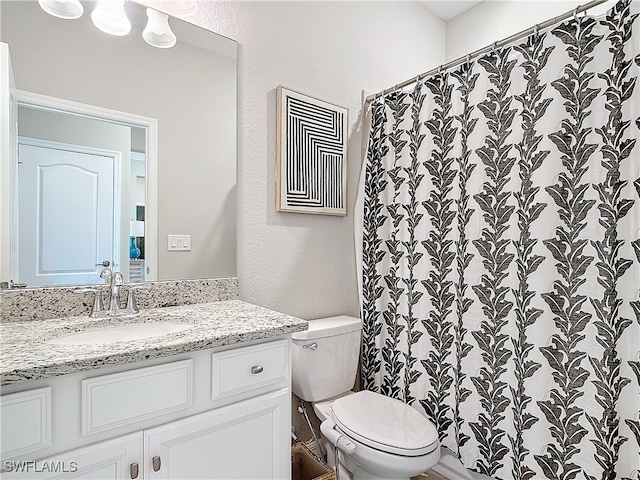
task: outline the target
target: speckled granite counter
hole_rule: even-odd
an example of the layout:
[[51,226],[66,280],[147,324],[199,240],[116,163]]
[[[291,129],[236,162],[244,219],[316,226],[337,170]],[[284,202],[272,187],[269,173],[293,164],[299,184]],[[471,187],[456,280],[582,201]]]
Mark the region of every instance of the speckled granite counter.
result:
[[[308,329],[306,321],[237,300],[232,300],[143,310],[138,316],[107,319],[94,319],[84,316],[35,321],[11,322],[0,324],[0,386],[94,369],[106,366],[123,364],[267,338]],[[141,340],[95,345],[57,345],[46,342],[51,339],[72,333],[103,327],[142,322],[171,322],[193,324],[193,328],[174,333]]]
[[[0,322],[13,322],[31,320],[41,320],[88,315],[93,307],[94,295],[90,292],[81,292],[88,287],[101,290],[104,303],[108,306],[109,285],[84,285],[78,286],[0,290]],[[139,308],[146,309],[230,300],[238,300],[238,277],[224,278],[145,282],[145,288],[136,290],[136,300]],[[125,284],[120,293],[120,302],[126,302],[128,290],[133,284]]]

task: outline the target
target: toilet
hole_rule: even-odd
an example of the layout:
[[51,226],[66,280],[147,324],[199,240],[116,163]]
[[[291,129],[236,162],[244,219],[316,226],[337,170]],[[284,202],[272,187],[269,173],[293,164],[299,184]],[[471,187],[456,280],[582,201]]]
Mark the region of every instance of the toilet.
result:
[[[321,430],[326,440],[329,463],[339,471],[340,480],[383,479],[405,480],[422,473],[437,463],[440,457],[440,447],[436,428],[424,415],[401,401],[370,391],[351,392],[358,366],[362,325],[360,319],[347,316],[338,316],[309,321],[309,330],[292,334],[293,341],[292,362],[292,390],[300,398],[311,403],[318,417],[322,421]],[[339,452],[338,460],[331,454],[336,446]]]

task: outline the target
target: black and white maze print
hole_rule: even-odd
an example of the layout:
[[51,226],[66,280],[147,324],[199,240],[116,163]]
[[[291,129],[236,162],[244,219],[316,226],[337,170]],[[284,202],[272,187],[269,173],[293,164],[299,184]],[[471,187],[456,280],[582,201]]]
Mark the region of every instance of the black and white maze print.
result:
[[286,97],[286,187],[285,196],[287,206],[329,208],[344,208],[343,190],[344,150],[344,127],[345,117],[344,113],[329,109],[297,98]]

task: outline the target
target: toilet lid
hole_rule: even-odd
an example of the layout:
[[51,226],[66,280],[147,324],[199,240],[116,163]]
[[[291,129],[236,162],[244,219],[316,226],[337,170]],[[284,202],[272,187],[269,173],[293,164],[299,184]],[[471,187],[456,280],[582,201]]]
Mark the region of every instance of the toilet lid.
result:
[[400,401],[383,395],[368,391],[361,391],[354,394],[339,398],[334,401],[332,406],[334,419],[339,428],[347,435],[353,439],[378,450],[405,456],[415,456],[424,455],[432,451],[438,440],[438,435],[434,426],[428,419],[415,409]]

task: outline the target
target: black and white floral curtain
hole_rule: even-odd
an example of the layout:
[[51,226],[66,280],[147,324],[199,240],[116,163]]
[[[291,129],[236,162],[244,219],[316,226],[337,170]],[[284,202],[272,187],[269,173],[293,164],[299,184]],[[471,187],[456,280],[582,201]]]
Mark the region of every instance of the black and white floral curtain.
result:
[[421,82],[411,91],[401,91],[373,101],[370,137],[364,168],[362,246],[363,379],[365,388],[405,401],[426,414],[436,424],[442,444],[456,453],[467,467],[499,479],[640,479],[640,147],[638,140],[640,125],[640,48],[639,1],[622,0],[603,17],[580,16]]

